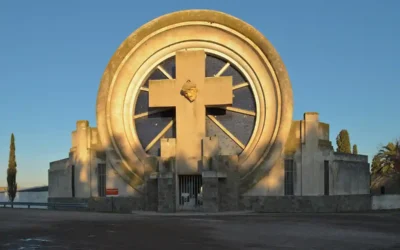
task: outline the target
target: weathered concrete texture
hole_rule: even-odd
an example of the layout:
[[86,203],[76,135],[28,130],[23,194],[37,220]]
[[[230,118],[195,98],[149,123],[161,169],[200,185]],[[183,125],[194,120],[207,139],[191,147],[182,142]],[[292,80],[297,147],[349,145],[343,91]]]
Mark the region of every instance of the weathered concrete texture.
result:
[[371,208],[371,195],[358,195],[344,196],[336,195],[334,196],[266,196],[262,197],[250,196],[245,196],[241,197],[240,209],[245,210],[252,210],[258,212],[334,212],[369,211]]
[[72,170],[69,166],[69,158],[68,158],[57,161],[51,162],[50,167],[48,171],[48,180],[49,188],[48,192],[49,197],[72,197],[72,187],[71,189],[72,183],[71,179],[72,177]]
[[365,194],[370,194],[370,178],[369,163],[363,158],[366,156],[346,154],[341,154],[335,153],[335,159],[331,167],[331,184],[332,189],[330,194],[337,195]]

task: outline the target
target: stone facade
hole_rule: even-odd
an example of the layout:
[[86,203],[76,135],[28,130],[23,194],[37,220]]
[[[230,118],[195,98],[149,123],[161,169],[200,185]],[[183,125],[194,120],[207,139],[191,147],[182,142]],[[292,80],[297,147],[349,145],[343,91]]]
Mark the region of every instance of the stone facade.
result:
[[[329,125],[319,121],[318,113],[306,112],[302,121],[292,121],[293,93],[287,72],[277,52],[264,36],[247,23],[223,13],[204,10],[192,10],[165,15],[147,24],[128,37],[111,59],[102,77],[97,100],[97,128],[90,127],[88,121],[78,121],[72,136],[72,145],[69,158],[50,164],[49,177],[49,189],[50,199],[66,198],[88,200],[90,210],[124,212],[135,210],[146,210],[164,212],[175,212],[188,209],[207,212],[234,211],[244,209],[251,209],[259,211],[275,211],[285,207],[284,211],[315,210],[333,211],[334,203],[345,201],[344,207],[336,210],[362,209],[365,195],[369,194],[369,168],[367,156],[335,154],[329,138]],[[144,117],[154,120],[151,127],[145,127],[139,134],[141,124],[137,121]],[[169,121],[163,113],[172,109],[172,117]],[[157,70],[157,75],[151,75],[144,81],[145,76]],[[167,71],[166,67],[171,61],[175,63]],[[352,199],[342,195],[354,195]],[[156,132],[152,129],[163,127]]]
[[[271,170],[269,175],[254,187],[244,193],[240,191],[241,179],[238,170],[238,156],[222,156],[210,149],[217,147],[216,139],[211,138],[206,145],[205,151],[209,151],[203,160],[202,180],[203,194],[203,206],[195,211],[214,212],[248,210],[248,209],[267,212],[290,211],[294,212],[299,211],[331,212],[338,211],[363,211],[368,204],[370,178],[368,161],[367,156],[338,153],[334,152],[329,140],[329,124],[318,122],[317,113],[312,113],[315,123],[323,124],[314,127],[324,128],[323,133],[309,130],[302,130],[302,125],[305,121],[293,121],[291,135],[285,148],[286,153],[282,160],[289,160],[294,162],[293,195],[285,195],[285,180],[284,163]],[[120,192],[119,197],[98,197],[97,187],[98,173],[88,178],[94,183],[77,183],[81,185],[92,186],[92,196],[86,196],[93,211],[124,212],[135,210],[141,210],[165,212],[174,212],[179,211],[177,200],[177,175],[175,175],[175,160],[167,155],[173,148],[173,141],[169,141],[169,147],[165,147],[161,157],[148,157],[148,164],[153,171],[147,175],[145,184],[141,189],[136,191],[120,179],[115,180],[118,176],[110,167],[106,160],[98,158],[101,154],[93,154],[91,161],[101,164],[107,163],[106,188],[118,188]],[[71,197],[72,160],[74,156],[74,149],[71,149],[71,157],[51,163],[49,173],[49,198]],[[324,163],[329,162],[329,176],[328,195],[325,194]],[[313,157],[313,167],[301,168],[304,164],[301,160]],[[83,197],[76,188],[76,198]],[[306,185],[314,186],[313,190],[307,187],[301,188]],[[310,139],[306,136],[314,136],[318,139]],[[336,202],[343,204],[335,207]],[[80,175],[77,168],[75,175]],[[309,117],[306,112],[305,118]]]

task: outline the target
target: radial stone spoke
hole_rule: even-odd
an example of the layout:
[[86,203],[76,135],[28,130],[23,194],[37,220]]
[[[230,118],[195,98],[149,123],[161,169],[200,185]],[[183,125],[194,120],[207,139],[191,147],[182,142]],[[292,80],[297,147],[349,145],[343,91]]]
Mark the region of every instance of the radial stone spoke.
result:
[[168,79],[173,79],[171,75],[160,65],[157,67]]
[[228,106],[228,107],[213,106],[213,108],[217,108],[226,110],[238,113],[247,115],[252,116],[256,116],[256,113],[253,111],[237,108]]
[[215,76],[216,77],[218,77],[222,75],[227,69],[230,65],[229,61],[228,63],[225,64]]
[[236,84],[238,85],[233,86],[233,90],[239,89],[245,87],[249,85],[247,82],[243,82],[245,83]]
[[211,115],[207,115],[208,118],[212,121],[228,136],[240,147],[243,149],[245,148],[245,145],[237,138],[227,129],[213,116]]
[[158,109],[142,113],[134,115],[134,119],[136,119],[148,116],[154,114],[163,112],[172,109],[170,108],[161,108],[159,109]]
[[166,134],[169,129],[173,126],[174,120],[173,120],[171,121],[170,121],[164,129],[149,143],[145,149],[146,152],[150,150],[157,142],[159,140]]

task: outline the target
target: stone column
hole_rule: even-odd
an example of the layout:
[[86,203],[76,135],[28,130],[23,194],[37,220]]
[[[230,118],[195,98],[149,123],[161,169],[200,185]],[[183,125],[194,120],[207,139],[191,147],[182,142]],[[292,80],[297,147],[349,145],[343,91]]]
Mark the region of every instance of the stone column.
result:
[[323,160],[316,156],[319,151],[319,145],[318,147],[319,137],[318,129],[319,123],[319,117],[318,113],[314,112],[308,112],[304,114],[304,120],[302,123],[302,158],[301,169],[302,195],[323,195],[323,186],[319,185],[323,182],[323,176],[320,174],[323,173]]
[[90,171],[92,158],[89,147],[90,145],[90,131],[89,122],[84,120],[76,122],[76,132],[74,136],[74,142],[76,146],[76,149],[73,153],[73,164],[75,167],[75,197],[83,198],[87,198],[91,196],[91,189],[90,185],[92,176]]
[[216,162],[218,165],[218,170],[219,175],[224,178],[219,178],[218,184],[219,198],[219,211],[235,211],[239,210],[239,194],[240,176],[238,170],[238,155],[230,155],[228,156],[219,156]]
[[158,175],[157,171],[158,171],[159,158],[154,156],[146,158],[145,164],[146,168],[146,174],[145,179],[146,183],[145,187],[144,208],[147,211],[158,211],[158,188],[157,179]]
[[169,172],[170,173],[160,173],[158,177],[158,212],[164,212],[166,213],[171,212],[175,212],[176,210],[176,206],[175,179],[173,173]]
[[213,171],[203,171],[202,175],[203,193],[203,211],[206,212],[218,212],[219,210],[219,200],[218,183],[218,179],[217,172]]
[[175,156],[176,150],[176,140],[170,138],[166,139],[161,139],[161,156],[159,162],[159,170],[157,182],[158,182],[158,212],[176,212],[177,191],[176,186],[177,181],[176,170],[176,160]]

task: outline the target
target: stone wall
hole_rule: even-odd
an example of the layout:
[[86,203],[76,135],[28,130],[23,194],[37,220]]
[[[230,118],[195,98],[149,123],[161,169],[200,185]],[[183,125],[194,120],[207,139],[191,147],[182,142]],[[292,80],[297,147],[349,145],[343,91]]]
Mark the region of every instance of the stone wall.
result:
[[242,196],[240,202],[240,210],[251,210],[257,212],[261,212],[282,213],[286,212],[290,213],[301,212],[336,212],[367,211],[371,210],[371,195],[337,195],[333,196],[266,196],[262,197],[258,196]]
[[383,210],[396,209],[400,209],[400,195],[379,195],[375,196],[372,196],[372,209],[375,210]]

